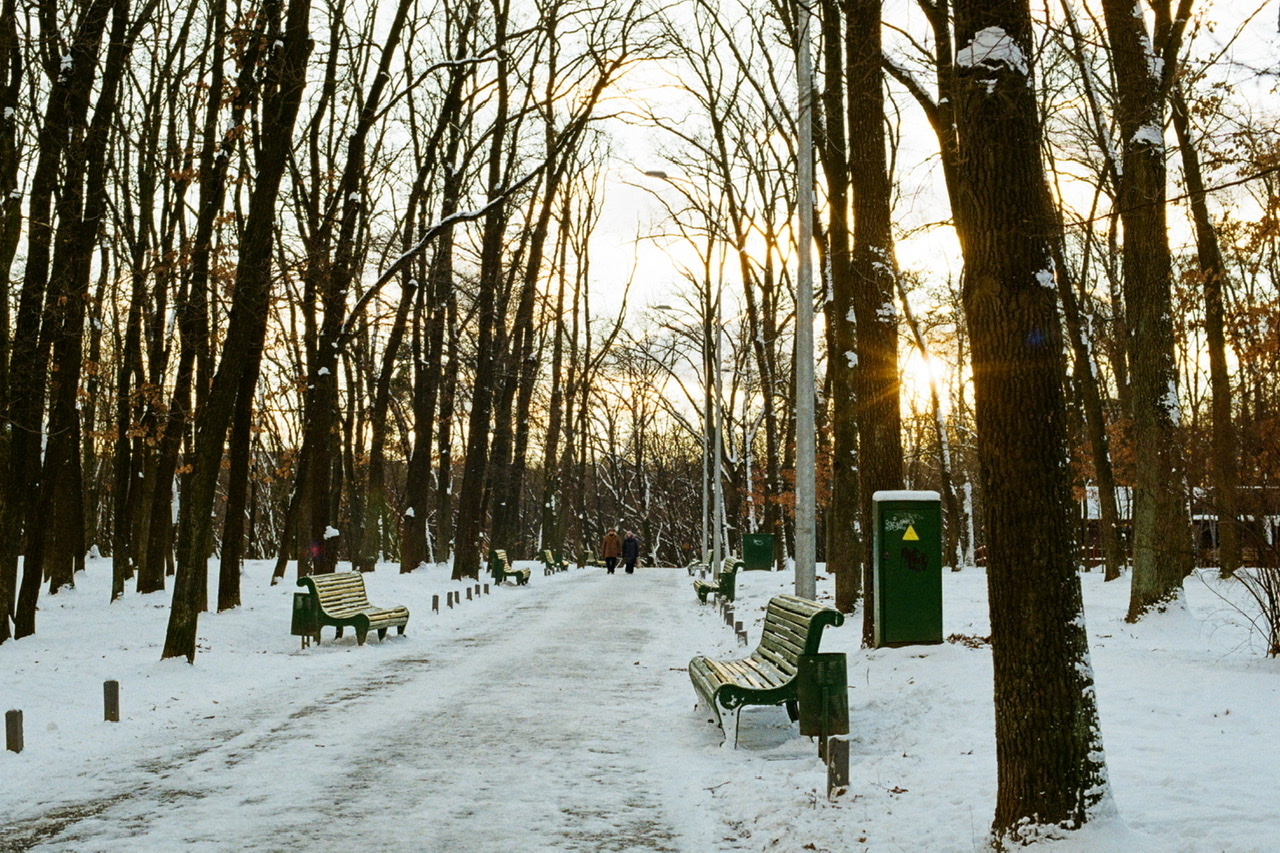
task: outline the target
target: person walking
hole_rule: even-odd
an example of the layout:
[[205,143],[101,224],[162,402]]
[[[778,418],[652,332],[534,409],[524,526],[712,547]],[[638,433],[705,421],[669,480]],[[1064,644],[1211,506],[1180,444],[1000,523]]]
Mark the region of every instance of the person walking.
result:
[[614,574],[619,558],[623,553],[623,543],[615,529],[609,528],[603,539],[600,551],[608,573]]
[[621,551],[626,573],[630,574],[634,572],[639,555],[639,541],[632,531],[627,531],[621,545]]

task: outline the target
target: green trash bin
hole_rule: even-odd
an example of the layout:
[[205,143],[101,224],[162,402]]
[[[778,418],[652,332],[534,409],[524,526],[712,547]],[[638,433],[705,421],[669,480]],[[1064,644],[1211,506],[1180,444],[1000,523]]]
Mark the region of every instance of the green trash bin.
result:
[[876,647],[942,643],[941,511],[940,496],[934,491],[880,491],[873,494],[873,577],[874,643]]
[[775,538],[774,534],[762,533],[743,534],[742,549],[743,569],[748,570],[771,570],[774,566],[774,558]]

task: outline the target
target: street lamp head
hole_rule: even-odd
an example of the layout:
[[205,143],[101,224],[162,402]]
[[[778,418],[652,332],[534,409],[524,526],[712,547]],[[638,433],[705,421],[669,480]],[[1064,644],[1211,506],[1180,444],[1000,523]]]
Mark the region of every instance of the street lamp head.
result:
[[661,179],[669,179],[668,173],[662,170],[646,170],[642,172],[646,176]]

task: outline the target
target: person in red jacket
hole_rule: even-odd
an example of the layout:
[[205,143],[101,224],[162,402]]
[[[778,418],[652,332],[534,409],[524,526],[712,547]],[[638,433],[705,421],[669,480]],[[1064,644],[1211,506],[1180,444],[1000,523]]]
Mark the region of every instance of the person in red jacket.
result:
[[614,574],[618,559],[623,554],[622,541],[615,529],[610,528],[604,536],[601,546],[601,555],[605,562],[607,573]]

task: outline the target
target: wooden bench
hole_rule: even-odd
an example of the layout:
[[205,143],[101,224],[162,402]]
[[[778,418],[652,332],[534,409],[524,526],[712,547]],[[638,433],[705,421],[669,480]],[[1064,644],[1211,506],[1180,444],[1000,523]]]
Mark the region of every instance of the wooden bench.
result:
[[579,558],[578,563],[579,567],[605,567],[604,559],[597,558],[594,552],[587,550]]
[[693,587],[698,595],[700,603],[706,604],[708,594],[714,594],[728,601],[733,601],[736,593],[736,579],[738,571],[743,565],[743,560],[727,557],[723,561],[718,577],[710,581],[699,579],[693,580]]
[[490,553],[489,569],[493,577],[495,584],[502,584],[508,579],[513,580],[517,586],[527,584],[531,575],[531,569],[513,569],[505,549],[493,549]]
[[336,638],[342,638],[345,626],[355,628],[358,645],[363,645],[370,630],[377,630],[379,639],[384,639],[389,628],[396,627],[398,634],[403,634],[409,618],[409,610],[403,606],[384,608],[375,607],[368,601],[362,572],[338,572],[300,577],[296,585],[308,588],[310,595],[308,623],[314,630],[314,640],[319,644],[321,626],[328,625],[336,628]]
[[691,576],[709,568],[712,562],[712,557],[711,552],[707,552],[704,558],[700,560],[696,558],[686,566],[687,573]]
[[550,549],[542,549],[540,557],[544,564],[544,574],[549,575],[562,571],[566,571],[569,566],[568,560],[556,560],[553,553]]
[[746,705],[785,705],[792,721],[798,719],[798,703],[796,678],[800,656],[818,653],[824,627],[842,625],[845,616],[836,610],[802,598],[785,594],[770,598],[758,647],[746,658],[724,661],[697,656],[690,661],[688,671],[701,706],[715,714],[710,720],[723,728],[723,711],[733,711],[734,741],[736,746],[738,713]]

